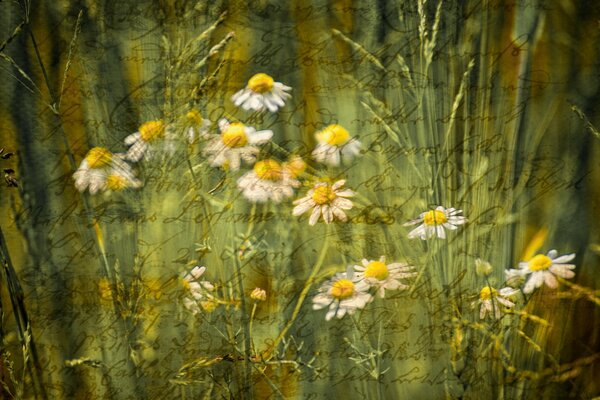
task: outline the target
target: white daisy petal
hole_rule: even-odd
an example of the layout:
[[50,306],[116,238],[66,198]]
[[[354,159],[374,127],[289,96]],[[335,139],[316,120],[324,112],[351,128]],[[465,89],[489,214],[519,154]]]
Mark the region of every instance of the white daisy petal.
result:
[[565,255],[558,257],[554,256],[557,258],[549,257],[554,259],[551,261],[555,264],[563,264],[567,263],[575,258],[575,254],[568,254],[570,255]]
[[263,144],[272,138],[273,134],[273,131],[269,130],[261,130],[248,135],[248,143],[253,144]]
[[309,219],[309,225],[315,225],[317,222],[321,213],[321,207],[317,205],[314,208]]
[[533,290],[541,286],[544,280],[543,272],[538,271],[531,274],[524,287],[523,290],[524,293],[529,294],[533,292]]
[[558,286],[558,282],[555,277],[552,273],[548,271],[544,271],[543,274],[544,280],[546,285],[552,289],[556,289]]
[[553,265],[549,268],[550,272],[551,272],[557,276],[567,279],[573,278],[575,276],[575,272],[570,269],[576,268],[574,267],[576,266],[567,264],[563,264],[561,265]]

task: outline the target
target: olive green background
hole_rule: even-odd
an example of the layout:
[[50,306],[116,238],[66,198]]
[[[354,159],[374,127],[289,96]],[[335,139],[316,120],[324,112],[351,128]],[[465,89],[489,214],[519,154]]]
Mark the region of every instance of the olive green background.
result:
[[[493,264],[495,285],[502,283],[504,269],[516,266],[537,231],[549,230],[540,252],[555,248],[562,254],[577,252],[575,284],[598,289],[599,137],[592,126],[600,126],[598,42],[600,6],[591,1],[444,1],[436,18],[437,2],[427,1],[421,15],[414,1],[124,1],[0,2],[0,42],[13,37],[3,50],[21,70],[5,59],[0,60],[0,146],[17,154],[1,166],[15,169],[20,188],[1,188],[1,228],[21,287],[37,353],[33,363],[31,348],[22,349],[5,272],[1,283],[3,350],[1,398],[22,390],[24,398],[106,399],[229,398],[502,398],[587,399],[599,396],[598,375],[599,334],[597,293],[558,296],[545,289],[529,302],[528,312],[549,320],[549,328],[529,323],[522,329],[542,347],[540,352],[518,337],[502,337],[519,371],[546,371],[539,377],[505,373],[489,337],[455,324],[457,320],[477,321],[469,302],[485,282],[475,275],[474,258],[481,257]],[[348,224],[309,227],[306,218],[291,217],[291,203],[260,205],[253,211],[235,190],[236,175],[208,168],[197,147],[180,147],[178,156],[142,163],[138,169],[146,185],[139,191],[92,196],[78,194],[70,177],[89,149],[97,145],[124,152],[123,139],[145,121],[161,118],[176,121],[192,106],[214,122],[224,115],[276,133],[273,140],[289,151],[306,156],[314,146],[313,132],[330,123],[341,123],[364,144],[365,155],[347,168],[328,170],[311,163],[320,173],[348,178],[348,186],[362,194]],[[390,261],[405,259],[425,273],[418,290],[375,301],[354,319],[325,322],[324,313],[310,310],[310,299],[323,280],[363,258],[375,259],[384,253]],[[285,334],[289,345],[270,361],[295,360],[296,371],[287,363],[247,362],[231,343],[232,336],[243,349],[251,301],[238,302],[255,287],[267,289],[268,301],[257,306],[253,340],[263,353],[286,327],[314,265],[322,264],[294,323]],[[229,98],[256,72],[264,72],[293,88],[291,101],[276,115],[258,115],[236,110]],[[428,245],[408,240],[402,223],[435,204],[463,208],[471,223],[445,242]],[[181,274],[198,263],[207,267],[207,279],[217,282],[223,298],[232,301],[201,317],[192,317],[182,306]],[[255,248],[252,257],[235,258],[247,232]],[[429,41],[437,27],[436,46],[427,53],[419,25],[424,20]],[[355,361],[385,350],[373,358],[381,375]],[[274,147],[265,150],[282,159],[286,153]],[[571,106],[588,116],[590,128]],[[211,251],[198,250],[198,242],[210,245]],[[30,20],[12,37],[27,14]],[[244,216],[263,215],[250,224]],[[220,18],[215,28],[193,41]],[[65,362],[87,359],[74,367]],[[220,47],[203,62],[214,46]]]

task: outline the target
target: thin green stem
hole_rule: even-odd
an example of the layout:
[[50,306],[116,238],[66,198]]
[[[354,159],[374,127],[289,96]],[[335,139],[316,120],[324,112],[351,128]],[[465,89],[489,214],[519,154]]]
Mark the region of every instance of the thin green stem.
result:
[[296,305],[288,322],[284,327],[273,343],[265,353],[264,359],[270,359],[274,351],[285,336],[297,318],[304,301],[323,263],[329,247],[330,237],[330,225],[327,225],[325,237],[322,248],[309,276],[302,290],[296,303]]
[[257,307],[257,303],[255,302],[252,309],[250,317],[249,326],[250,345],[251,345],[252,354],[255,354],[255,349],[254,342],[252,336],[254,318]]

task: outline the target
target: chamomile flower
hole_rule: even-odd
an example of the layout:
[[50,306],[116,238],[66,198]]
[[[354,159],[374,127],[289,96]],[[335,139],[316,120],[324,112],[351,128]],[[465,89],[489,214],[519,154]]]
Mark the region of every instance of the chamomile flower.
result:
[[506,275],[519,275],[528,276],[527,280],[523,288],[523,292],[527,294],[531,293],[537,288],[541,287],[544,283],[549,287],[553,289],[558,288],[558,282],[556,277],[560,277],[566,279],[573,278],[575,274],[572,270],[575,268],[575,264],[567,264],[575,258],[575,253],[571,254],[559,256],[556,250],[550,250],[547,255],[539,254],[534,256],[529,261],[519,262],[519,270],[508,270]]
[[204,307],[203,303],[214,303],[214,298],[211,293],[214,291],[214,286],[209,282],[200,280],[206,269],[205,267],[196,266],[192,270],[185,274],[182,280],[183,285],[190,295],[184,298],[183,301],[184,306],[195,315],[200,311],[200,306]]
[[75,187],[81,192],[88,189],[91,195],[100,191],[111,190],[115,191],[130,188],[140,188],[141,182],[135,176],[130,166],[124,159],[124,154],[115,154],[102,147],[93,147],[87,154],[77,170],[73,175],[75,182]]
[[232,96],[232,100],[236,106],[240,106],[245,110],[265,111],[265,108],[272,112],[276,112],[279,108],[285,106],[285,100],[292,96],[288,93],[292,88],[279,82],[275,82],[272,77],[264,73],[258,73],[251,77],[248,82],[246,88],[239,91]]
[[357,279],[363,280],[371,287],[376,289],[378,294],[381,298],[385,297],[385,290],[407,289],[409,286],[401,282],[400,279],[410,278],[417,275],[413,267],[406,264],[396,263],[386,264],[384,255],[378,261],[372,260],[362,259],[361,265],[354,265]]
[[489,286],[486,286],[481,289],[478,300],[472,303],[473,306],[480,304],[480,319],[484,319],[488,313],[497,319],[501,317],[502,314],[499,306],[501,305],[509,309],[514,307],[515,303],[510,298],[520,291],[513,288],[507,287],[497,290]]
[[419,218],[405,223],[404,226],[408,226],[418,224],[422,224],[408,233],[408,238],[410,239],[418,237],[423,240],[436,236],[441,239],[445,239],[446,237],[445,229],[456,230],[458,226],[467,222],[467,220],[464,216],[460,216],[463,210],[458,210],[454,208],[445,209],[443,206],[439,206],[433,210],[427,211],[420,214]]
[[345,184],[345,180],[339,180],[333,184],[326,182],[320,182],[307,192],[306,196],[294,201],[293,215],[298,216],[312,209],[309,219],[309,225],[315,225],[321,215],[326,224],[332,223],[334,219],[338,219],[342,221],[346,221],[347,217],[344,211],[352,208],[354,203],[346,197],[351,197],[355,195],[354,191],[347,189],[342,190],[342,186]]
[[197,138],[203,138],[207,136],[209,129],[211,125],[211,121],[207,119],[202,117],[200,113],[197,109],[193,109],[187,113],[185,117],[185,128],[184,132],[187,142],[191,144],[196,142]]
[[226,119],[222,119],[218,122],[221,133],[220,135],[212,135],[204,149],[204,153],[208,158],[211,165],[215,167],[222,166],[227,166],[234,171],[240,169],[241,159],[250,164],[254,163],[259,150],[255,145],[260,145],[269,141],[274,133],[270,130],[257,131],[253,128],[238,122],[230,123]]
[[156,120],[143,123],[139,128],[138,131],[126,137],[124,141],[126,145],[130,146],[127,152],[127,159],[134,162],[138,162],[145,157],[149,157],[152,151],[151,146],[165,137],[165,123],[161,120]]
[[284,198],[293,196],[293,188],[298,187],[301,183],[296,180],[288,169],[283,167],[280,163],[272,159],[265,159],[255,163],[252,170],[244,174],[237,182],[238,187],[246,198],[253,202],[265,202],[270,199],[276,203],[281,202]]
[[336,124],[331,124],[315,134],[317,142],[316,148],[313,150],[312,155],[315,160],[331,166],[339,166],[341,162],[347,162],[356,156],[360,154],[361,143],[356,138],[351,138],[349,133],[343,126]]
[[350,267],[345,273],[338,273],[329,281],[323,284],[319,290],[319,293],[312,299],[314,311],[329,307],[325,317],[327,321],[331,320],[334,316],[340,318],[347,314],[352,315],[356,310],[364,308],[373,298],[368,292],[369,287],[367,283],[362,280],[357,280]]

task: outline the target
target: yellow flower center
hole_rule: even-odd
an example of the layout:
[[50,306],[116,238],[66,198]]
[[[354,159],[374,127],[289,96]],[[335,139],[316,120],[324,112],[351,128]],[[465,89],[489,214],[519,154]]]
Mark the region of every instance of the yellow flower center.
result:
[[302,159],[301,157],[293,157],[293,158],[288,161],[288,162],[284,164],[284,166],[294,178],[299,176],[300,175],[304,172],[306,168],[306,164]]
[[260,179],[267,180],[276,181],[281,179],[282,175],[282,169],[280,165],[277,161],[270,159],[264,159],[266,160],[259,161],[254,165],[253,169],[256,174]]
[[428,211],[424,216],[423,218],[426,225],[440,225],[446,222],[447,222],[447,218],[443,211],[437,210],[431,210],[433,211]]
[[340,125],[334,124],[326,127],[315,135],[319,142],[324,142],[330,145],[337,146],[345,144],[350,138],[350,135],[348,131]]
[[200,304],[201,306],[205,311],[210,313],[211,312],[215,310],[218,304],[216,301],[212,300],[208,300],[206,301],[201,301]]
[[389,275],[389,271],[386,264],[380,261],[371,261],[367,266],[365,270],[364,276],[367,278],[374,278],[381,281],[386,279]]
[[186,118],[188,123],[188,125],[199,125],[202,123],[203,119],[200,113],[197,109],[193,109],[186,114]]
[[332,202],[337,196],[336,195],[329,185],[325,185],[321,186],[318,186],[314,191],[312,198],[317,205],[321,205]]
[[273,87],[274,81],[272,77],[266,74],[262,73],[258,73],[249,79],[247,87],[251,90],[257,93],[265,93],[271,91]]
[[333,283],[330,291],[330,295],[338,300],[342,300],[351,297],[354,293],[354,284],[351,280],[347,279],[340,279]]
[[189,291],[190,289],[190,282],[186,279],[182,279],[182,285],[186,291]]
[[227,129],[221,134],[221,139],[225,146],[232,148],[245,146],[247,144],[246,127],[241,123],[231,123]]
[[162,120],[154,120],[156,121],[151,121],[143,123],[139,128],[139,131],[142,139],[147,142],[154,140],[154,139],[163,137],[165,128]]
[[530,259],[528,263],[528,265],[529,269],[533,271],[545,270],[549,268],[552,264],[552,260],[548,257],[545,255],[539,254]]
[[497,290],[494,289],[489,287],[490,286],[485,286],[487,287],[482,288],[480,292],[480,299],[483,300],[490,300],[494,295],[494,298],[498,294]]
[[114,174],[107,176],[106,184],[108,189],[114,191],[122,190],[127,188],[128,187],[127,180],[122,176]]
[[112,158],[112,153],[108,149],[101,147],[93,147],[88,153],[85,158],[90,168],[99,168],[103,167],[107,165],[111,162]]

